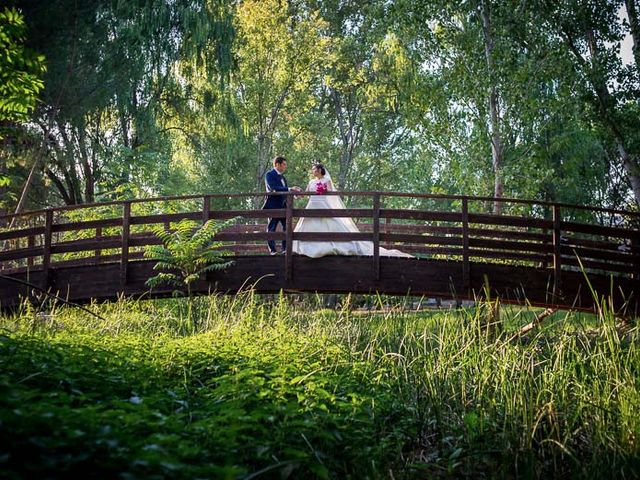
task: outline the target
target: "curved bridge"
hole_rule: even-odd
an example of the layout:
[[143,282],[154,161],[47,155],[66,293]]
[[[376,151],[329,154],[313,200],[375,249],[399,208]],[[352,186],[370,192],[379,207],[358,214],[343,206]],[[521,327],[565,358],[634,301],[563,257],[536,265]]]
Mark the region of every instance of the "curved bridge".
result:
[[[305,210],[306,196],[314,194],[271,193],[291,197],[285,210],[264,210],[254,207],[264,199],[265,193],[188,196],[125,201],[47,209],[0,217],[0,309],[13,308],[42,289],[74,302],[115,299],[120,295],[154,297],[170,296],[172,288],[150,290],[144,283],[154,272],[154,261],[143,258],[144,247],[161,243],[149,228],[160,223],[168,231],[176,221],[238,218],[235,225],[216,235],[234,255],[234,264],[223,272],[211,272],[195,283],[192,291],[233,293],[252,284],[260,293],[293,292],[346,292],[425,296],[458,299],[475,299],[489,295],[504,302],[587,310],[595,308],[594,298],[610,298],[615,308],[633,316],[637,310],[640,291],[640,232],[637,227],[640,214],[633,212],[513,199],[378,192],[342,192],[350,207],[345,210]],[[292,241],[340,241],[361,240],[373,242],[373,257],[332,256],[314,259],[292,254]],[[305,216],[355,218],[361,233],[294,233],[295,220]],[[266,233],[265,224],[270,216],[286,218],[287,232]],[[266,239],[287,240],[285,255],[268,256]],[[380,247],[394,248],[413,254],[415,258],[389,258],[380,256]],[[486,213],[497,201],[501,207],[501,215]]]

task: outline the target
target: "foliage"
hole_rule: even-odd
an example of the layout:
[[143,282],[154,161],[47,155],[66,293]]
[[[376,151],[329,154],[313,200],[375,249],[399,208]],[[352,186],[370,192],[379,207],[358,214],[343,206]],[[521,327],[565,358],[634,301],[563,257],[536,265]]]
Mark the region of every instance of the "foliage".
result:
[[224,242],[214,241],[215,236],[222,230],[235,223],[236,219],[232,219],[222,223],[217,223],[211,219],[199,227],[195,221],[184,219],[174,225],[174,230],[165,230],[164,226],[158,224],[152,229],[156,236],[162,241],[163,245],[153,245],[145,248],[145,257],[157,261],[153,270],[165,270],[157,275],[148,279],[147,283],[151,288],[163,284],[167,284],[180,288],[186,288],[188,295],[191,296],[191,285],[207,272],[224,270],[232,265],[233,261],[224,260],[224,256],[230,255],[229,251],[221,250],[224,246]]
[[[48,63],[41,108],[36,111],[28,130],[38,132],[41,141],[27,148],[44,149],[46,159],[38,166],[42,176],[36,180],[49,186],[50,198],[40,198],[39,203],[74,204],[114,198],[116,190],[123,185],[134,183],[138,190],[163,194],[184,192],[185,177],[182,170],[171,164],[172,147],[168,132],[173,128],[171,120],[162,114],[167,105],[179,101],[173,67],[176,61],[194,58],[211,81],[223,79],[230,66],[229,46],[232,32],[224,1],[132,2],[77,2],[70,0],[55,0],[50,2],[32,2],[22,8],[30,28],[29,44],[46,55]],[[216,50],[213,55],[203,58],[204,47]]]
[[11,121],[26,121],[35,108],[39,93],[44,87],[42,76],[46,70],[44,56],[37,54],[25,46],[27,28],[22,13],[15,8],[4,7],[0,12],[0,122]]
[[[27,28],[21,11],[15,8],[3,7],[0,11],[0,142],[10,131],[15,129],[15,124],[27,121],[36,107],[39,95],[44,86],[43,77],[46,67],[44,58],[25,46],[27,35]],[[0,156],[0,209],[4,209],[13,205],[15,200],[13,191],[16,173],[20,171],[21,153],[12,149],[10,144],[4,145]]]
[[630,27],[628,22],[620,18],[637,16],[635,2],[601,0],[585,3],[568,0],[559,4],[548,4],[539,9],[542,31],[552,39],[557,47],[573,63],[570,72],[578,73],[573,78],[575,90],[584,102],[586,115],[598,126],[598,135],[604,147],[612,152],[613,164],[623,170],[636,204],[640,204],[640,148],[638,102],[640,87],[640,66],[636,52],[632,61],[624,61],[620,52],[620,46],[627,35],[632,36],[635,53],[640,39],[638,30]]
[[[12,148],[2,152],[9,166],[14,187],[0,190],[5,205],[11,205],[33,162],[39,162],[29,203],[36,206],[117,198],[123,190],[143,196],[204,192],[252,191],[263,188],[262,177],[275,153],[289,158],[288,183],[304,186],[311,162],[325,162],[341,189],[388,190],[491,196],[499,185],[505,196],[629,209],[640,195],[638,139],[638,54],[623,61],[619,50],[628,35],[640,42],[635,3],[621,1],[503,2],[487,0],[454,3],[438,0],[355,1],[319,0],[212,1],[84,2],[57,0],[26,5],[23,10],[29,29],[28,45],[47,56],[46,91],[42,92],[42,105],[12,139]],[[500,141],[500,162],[495,163],[492,145]],[[225,206],[247,207],[231,197]],[[44,144],[47,155],[35,155]]]
[[509,342],[514,330],[532,320],[535,310],[502,308],[503,332],[491,336],[482,326],[484,308],[413,313],[401,301],[390,306],[375,298],[377,307],[395,307],[363,314],[347,299],[333,311],[280,297],[272,302],[248,291],[236,297],[209,296],[198,301],[199,330],[184,337],[175,314],[180,300],[95,305],[107,323],[73,309],[58,309],[43,317],[28,311],[1,320],[0,355],[0,439],[4,472],[10,477],[66,478],[75,473],[104,476],[179,478],[246,478],[252,475],[273,478],[415,478],[449,476],[457,478],[508,477],[516,476],[602,478],[605,474],[633,478],[640,453],[635,439],[640,431],[636,410],[640,404],[638,329],[619,332],[605,308],[597,318],[575,313],[548,318],[549,325],[526,342]]

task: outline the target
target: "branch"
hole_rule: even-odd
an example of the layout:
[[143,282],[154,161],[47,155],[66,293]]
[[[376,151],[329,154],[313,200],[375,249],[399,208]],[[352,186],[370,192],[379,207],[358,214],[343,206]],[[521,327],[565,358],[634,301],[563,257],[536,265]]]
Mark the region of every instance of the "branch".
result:
[[55,185],[60,193],[65,203],[69,205],[73,204],[71,197],[67,191],[63,183],[62,182],[49,167],[45,167],[45,172],[50,179]]
[[292,82],[290,81],[285,87],[276,104],[272,111],[268,126],[267,127],[267,132],[271,131],[275,122],[277,115],[283,104],[287,96],[291,86]]
[[[70,58],[66,70],[66,74],[53,107],[43,134],[43,140],[37,154],[33,165],[23,187],[19,200],[14,213],[17,214],[23,209],[26,202],[27,194],[30,188],[36,170],[44,153],[46,142],[49,132],[58,113],[62,98],[72,74],[73,66],[75,62],[78,44],[77,28],[78,24],[77,17],[78,19],[77,11],[73,12],[75,17],[72,36],[73,42]],[[10,228],[14,226],[17,216],[11,220]]]
[[640,69],[640,25],[638,21],[638,14],[637,9],[635,4],[635,0],[625,0],[626,9],[628,14],[629,18],[630,29],[633,40],[633,46],[632,50],[633,52],[636,65],[636,69]]
[[582,55],[577,48],[571,35],[566,29],[561,27],[559,31],[560,36],[573,54],[576,59],[583,69],[587,71],[590,67],[588,62]]
[[50,297],[60,301],[68,305],[73,306],[79,308],[101,320],[106,322],[107,320],[93,312],[82,306],[51,293],[31,283],[19,279],[4,275],[0,274],[0,278],[22,284],[31,288],[39,291]]
[[546,308],[543,312],[536,316],[536,318],[530,323],[523,327],[516,333],[515,337],[519,337],[527,333],[528,333],[536,327],[540,325],[540,323],[548,317],[555,313],[558,310],[554,308]]
[[335,112],[341,139],[343,143],[346,141],[346,130],[344,124],[344,116],[342,106],[340,102],[340,97],[338,91],[334,88],[330,88],[330,94],[333,100]]

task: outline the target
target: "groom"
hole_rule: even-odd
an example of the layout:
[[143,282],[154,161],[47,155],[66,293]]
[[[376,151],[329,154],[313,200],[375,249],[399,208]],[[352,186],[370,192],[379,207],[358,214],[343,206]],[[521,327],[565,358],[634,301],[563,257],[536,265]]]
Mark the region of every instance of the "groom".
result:
[[[283,174],[287,167],[287,160],[282,156],[276,156],[273,161],[273,169],[266,173],[265,178],[265,183],[267,192],[285,192],[289,191],[298,192],[302,190],[298,187],[288,187],[286,179]],[[286,208],[287,196],[283,195],[268,195],[262,209],[282,209]],[[278,224],[281,223],[283,231],[286,231],[286,218],[270,218],[267,228],[267,232],[275,232]],[[270,254],[273,255],[277,254],[274,240],[268,240],[268,246]],[[282,244],[282,254],[286,249],[286,243],[283,239]]]

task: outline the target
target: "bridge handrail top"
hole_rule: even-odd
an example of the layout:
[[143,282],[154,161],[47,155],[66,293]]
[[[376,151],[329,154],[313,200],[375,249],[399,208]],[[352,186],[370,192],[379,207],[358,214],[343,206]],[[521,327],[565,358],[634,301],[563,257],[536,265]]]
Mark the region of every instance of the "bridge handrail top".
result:
[[[552,202],[504,197],[499,198],[488,196],[479,196],[436,194],[398,192],[393,191],[342,191],[322,193],[324,195],[355,196],[373,196],[429,199],[478,201],[522,204],[527,205],[536,205],[550,207],[556,207],[630,216],[640,217],[640,211],[625,210],[558,202]],[[0,220],[9,219],[16,217],[39,215],[51,211],[69,211],[92,208],[138,203],[187,200],[192,200],[206,198],[231,198],[277,196],[313,196],[318,194],[314,192],[245,192],[243,193],[221,193],[197,194],[130,199],[60,206],[9,214],[0,215]]]

